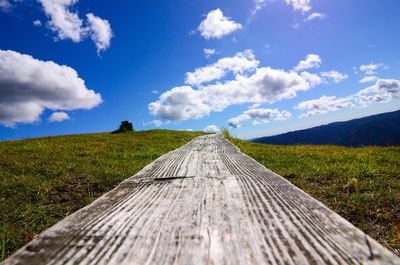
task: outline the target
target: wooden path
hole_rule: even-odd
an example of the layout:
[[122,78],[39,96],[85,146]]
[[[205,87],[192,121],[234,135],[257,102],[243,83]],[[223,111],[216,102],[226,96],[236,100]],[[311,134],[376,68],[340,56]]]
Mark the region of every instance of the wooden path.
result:
[[71,215],[40,235],[4,262],[4,264],[173,264],[376,264],[400,264],[399,258],[335,213],[278,175],[270,171],[249,157],[243,154],[233,145],[220,136],[210,135],[197,138],[185,146],[161,157],[86,207]]

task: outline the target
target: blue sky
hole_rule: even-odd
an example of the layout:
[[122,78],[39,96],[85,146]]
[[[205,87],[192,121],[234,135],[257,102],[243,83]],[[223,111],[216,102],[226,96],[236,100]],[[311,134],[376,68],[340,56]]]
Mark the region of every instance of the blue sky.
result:
[[325,0],[240,0],[220,1],[216,0],[174,1],[115,1],[111,4],[105,1],[65,0],[0,0],[0,139],[16,139],[52,135],[111,131],[117,128],[121,120],[131,120],[138,131],[156,128],[202,130],[229,127],[236,136],[247,138],[268,135],[384,112],[400,109],[400,15],[400,2],[396,0],[373,1]]

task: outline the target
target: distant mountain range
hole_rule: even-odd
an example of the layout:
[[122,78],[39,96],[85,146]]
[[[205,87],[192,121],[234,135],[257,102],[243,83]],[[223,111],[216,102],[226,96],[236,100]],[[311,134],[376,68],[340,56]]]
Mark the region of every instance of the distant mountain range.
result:
[[342,122],[337,122],[321,126],[286,133],[274,136],[258,138],[252,140],[253,142],[273,144],[290,145],[308,144],[317,145],[332,145],[355,146],[368,146],[372,145],[381,146],[387,146],[400,145],[400,110],[396,111],[390,112]]

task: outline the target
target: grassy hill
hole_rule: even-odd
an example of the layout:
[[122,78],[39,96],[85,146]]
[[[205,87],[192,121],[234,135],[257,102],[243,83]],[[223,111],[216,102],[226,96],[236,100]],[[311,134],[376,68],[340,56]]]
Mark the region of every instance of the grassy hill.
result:
[[349,147],[316,145],[296,146],[273,145],[254,143],[233,138],[229,139],[244,152],[268,168],[284,177],[297,186],[323,203],[400,256],[400,147],[363,147],[353,148]]
[[185,144],[192,139],[203,133],[197,132],[169,131],[156,130],[152,131],[117,134],[106,133],[98,134],[74,135],[14,141],[0,142],[0,261],[31,240],[40,232],[51,226],[66,216],[88,204],[101,195],[115,187],[118,183],[134,174],[142,168],[163,154]]
[[[161,155],[186,143],[202,133],[155,130],[151,131],[120,134],[94,134],[53,137],[25,140],[0,142],[0,243],[4,243],[6,251],[3,256],[8,256],[39,233],[71,213],[86,205],[130,176]],[[285,146],[258,144],[235,139],[231,139],[243,152],[251,156],[268,168],[278,173],[325,204],[399,255],[400,248],[400,147],[371,147],[353,148],[333,146]]]

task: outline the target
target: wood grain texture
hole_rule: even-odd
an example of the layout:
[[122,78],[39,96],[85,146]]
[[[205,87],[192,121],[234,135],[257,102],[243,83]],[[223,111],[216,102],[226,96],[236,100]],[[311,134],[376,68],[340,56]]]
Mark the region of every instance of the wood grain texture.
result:
[[195,139],[183,147],[161,157],[89,205],[66,218],[39,236],[6,260],[3,264],[174,264],[360,264],[400,264],[399,258],[335,213],[278,175],[272,172],[241,152],[228,141],[217,135],[207,135]]

